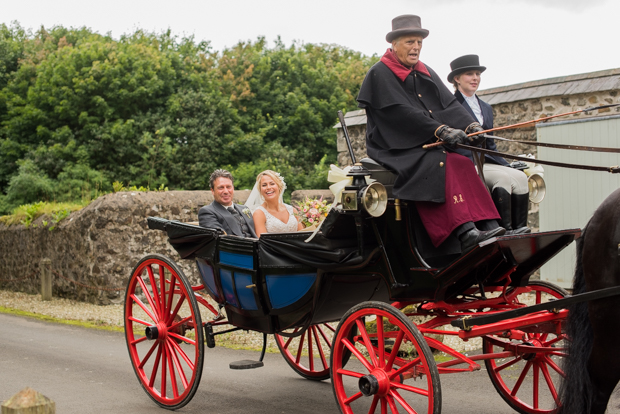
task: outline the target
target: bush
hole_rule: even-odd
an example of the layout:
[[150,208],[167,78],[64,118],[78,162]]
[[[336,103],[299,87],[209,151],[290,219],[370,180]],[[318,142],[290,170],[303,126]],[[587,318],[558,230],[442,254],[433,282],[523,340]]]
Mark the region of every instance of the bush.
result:
[[62,172],[58,175],[58,180],[55,189],[56,199],[60,201],[69,201],[80,200],[87,201],[95,199],[104,193],[111,192],[113,188],[109,181],[103,173],[92,169],[86,165],[79,164],[77,165],[70,165],[64,168]]
[[40,201],[49,201],[53,196],[54,191],[53,181],[44,173],[30,160],[25,159],[18,162],[19,166],[18,174],[14,176],[10,179],[4,203],[4,208],[10,210],[20,205],[28,204]]

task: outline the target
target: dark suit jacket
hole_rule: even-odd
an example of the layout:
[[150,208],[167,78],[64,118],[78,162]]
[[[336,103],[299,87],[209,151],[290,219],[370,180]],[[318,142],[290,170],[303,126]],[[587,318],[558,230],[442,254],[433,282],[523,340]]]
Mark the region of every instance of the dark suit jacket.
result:
[[[482,126],[485,130],[493,128],[493,112],[491,106],[482,100],[476,95],[476,99],[477,99],[481,108],[484,121]],[[504,158],[494,155],[485,154],[485,161],[505,166],[510,165]],[[465,99],[461,92],[457,90],[454,94],[456,98],[472,116],[476,120],[473,110],[465,100]],[[494,139],[486,139],[486,148],[490,150],[497,151],[496,145]],[[472,151],[459,148],[455,151],[469,158],[473,161]]]
[[[236,235],[242,237],[244,237],[241,227],[237,221],[229,211],[223,206],[214,200],[210,205],[203,206],[199,211],[198,216],[200,226],[208,228],[215,228],[224,230],[229,235]],[[236,209],[246,222],[253,237],[257,237],[255,232],[254,225],[251,213],[247,214],[242,211],[245,209],[249,210],[246,206],[232,203],[235,209]]]

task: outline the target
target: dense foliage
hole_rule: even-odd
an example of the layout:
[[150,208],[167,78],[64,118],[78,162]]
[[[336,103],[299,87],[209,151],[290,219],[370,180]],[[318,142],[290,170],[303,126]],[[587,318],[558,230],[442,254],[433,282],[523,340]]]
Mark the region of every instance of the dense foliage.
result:
[[279,171],[285,176],[289,189],[325,187],[327,166],[336,159],[336,110],[356,109],[355,97],[367,70],[376,59],[333,45],[294,44],[287,47],[278,39],[271,48],[262,37],[218,52],[212,50],[209,43],[173,36],[170,32],[154,34],[141,31],[116,39],[87,30],[58,27],[33,33],[14,24],[0,26],[0,215],[19,205],[44,200],[69,201],[83,199],[112,190],[112,182],[154,188],[164,185],[171,189],[208,189],[208,175],[216,168],[229,168],[236,178],[236,188],[250,188],[257,173],[267,168]]

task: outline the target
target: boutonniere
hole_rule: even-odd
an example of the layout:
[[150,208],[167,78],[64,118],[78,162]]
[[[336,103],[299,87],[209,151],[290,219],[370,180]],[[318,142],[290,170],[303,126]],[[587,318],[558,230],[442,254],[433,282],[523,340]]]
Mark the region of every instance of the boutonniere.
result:
[[251,213],[249,208],[246,208],[241,211],[249,218],[251,218]]

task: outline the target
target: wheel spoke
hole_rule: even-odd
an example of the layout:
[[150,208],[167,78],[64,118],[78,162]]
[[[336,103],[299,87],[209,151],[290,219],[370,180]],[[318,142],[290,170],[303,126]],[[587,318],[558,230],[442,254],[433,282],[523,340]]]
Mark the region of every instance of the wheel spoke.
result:
[[[400,347],[405,334],[403,330],[399,330],[393,346],[392,349],[397,351]],[[385,366],[386,371],[390,371],[392,368],[395,359],[397,354],[397,352],[391,352],[387,362]]]
[[349,405],[356,400],[363,396],[364,395],[360,392],[357,392],[350,397],[346,399],[343,401],[345,405]]
[[519,378],[512,390],[511,395],[514,397],[517,393],[525,378],[533,362],[529,361],[528,361]]
[[167,393],[167,368],[166,370],[167,362],[167,354],[165,346],[162,345],[160,348],[162,348],[162,353],[161,351],[162,356],[161,367],[161,393],[162,397],[166,397]]
[[[185,296],[181,295],[176,305],[174,310],[168,315],[167,314],[166,323],[169,324],[173,321],[178,313],[179,310],[185,301]],[[171,328],[175,326],[177,325],[172,325]]]
[[160,362],[162,354],[162,347],[160,342],[159,344],[158,342],[156,359],[153,365],[151,376],[149,382],[149,386],[151,389],[154,385]]
[[[567,339],[562,335],[560,335],[544,343],[544,346],[549,347],[565,339]],[[554,348],[559,351],[564,350],[566,350],[566,348]]]
[[366,359],[361,353],[362,352],[358,351],[354,344],[351,343],[348,338],[343,338],[342,341],[343,343],[352,353],[364,366],[368,371],[369,372],[371,372],[373,368]]
[[306,333],[308,332],[306,331],[301,335],[297,351],[295,363],[298,365],[300,364],[300,359],[301,361],[303,347]]
[[[389,395],[394,399],[405,409],[407,413],[412,414],[417,414],[417,413],[402,397],[396,390],[389,390]],[[398,410],[395,411],[398,412]]]
[[[157,347],[158,343],[156,342],[154,342],[150,349],[145,356],[138,366],[138,368],[143,369],[144,366],[149,359],[152,354]],[[145,339],[147,338],[145,337],[144,337]]]
[[165,286],[166,282],[165,277],[165,272],[164,268],[162,264],[160,264],[159,267],[158,271],[159,277],[160,287],[161,307],[162,314],[165,314],[167,312],[166,303],[166,291]]
[[494,369],[495,372],[499,372],[509,367],[522,360],[522,356],[518,356],[513,359],[499,366],[497,366]]
[[566,376],[565,372],[550,358],[547,356],[545,356],[544,359],[547,364],[552,367],[553,371],[554,370],[560,375],[565,378]]
[[182,319],[181,319],[168,327],[168,330],[172,331],[176,329],[176,328],[193,319],[193,315],[190,315],[186,317]]
[[183,336],[182,336],[173,332],[168,332],[168,334],[169,336],[177,339],[180,340],[185,343],[192,345],[196,345],[195,339],[194,341],[193,339]]
[[377,325],[377,341],[378,339],[379,362],[378,367],[384,367],[385,363],[385,346],[384,335],[383,322],[383,318],[380,314],[376,319]]
[[176,351],[183,359],[187,364],[192,371],[194,370],[194,364],[187,354],[186,353],[175,341],[171,341],[171,344]]
[[173,304],[174,295],[176,291],[176,287],[177,281],[175,277],[171,274],[170,281],[166,281],[166,282],[170,283],[170,288],[168,292],[168,297],[167,297],[164,311],[167,316],[169,314]]
[[342,375],[356,378],[360,378],[365,375],[364,374],[357,372],[352,371],[344,369],[339,369],[335,372],[339,375]]
[[148,338],[145,336],[144,336],[137,339],[130,341],[130,345],[134,346],[139,343],[146,341]]
[[313,344],[313,327],[310,327],[308,330],[307,342],[308,346],[308,359],[309,369],[314,372],[314,365]]
[[[372,366],[377,366],[377,360],[373,345],[372,344],[369,337],[364,324],[361,320],[357,319],[356,324],[360,333],[362,336],[364,344],[367,350],[370,357]],[[376,322],[378,323],[378,319]]]
[[168,345],[166,345],[165,349],[169,375],[171,384],[172,386],[172,391],[174,398],[178,398],[179,397],[178,386],[176,379],[176,377],[174,367],[174,362]]
[[[151,287],[152,294],[155,300],[155,309],[160,318],[162,317],[161,300],[160,294],[157,289],[157,285],[154,276],[151,266],[146,266],[146,269]],[[150,294],[147,289],[146,294]]]
[[[320,325],[317,325],[316,328],[321,335],[321,336],[328,347],[329,348],[331,349],[331,340],[328,338]],[[323,325],[328,327],[333,333],[334,331],[332,327],[327,324],[323,324]]]
[[184,371],[179,360],[178,356],[175,351],[174,344],[177,344],[173,341],[169,341],[168,346],[168,351],[170,356],[172,360],[176,371],[183,385],[185,390],[188,386],[188,382]]
[[[151,308],[155,313],[149,313],[149,314],[153,319],[155,321],[159,320],[161,318],[157,318],[153,316],[155,315],[159,315],[157,311],[157,307],[155,305],[153,301],[153,299],[147,287],[142,278],[143,277],[138,277],[137,280],[149,304]],[[144,305],[143,310],[147,311],[146,306],[140,301],[141,304]]]
[[550,375],[549,371],[546,365],[545,364],[541,364],[540,369],[546,382],[550,392],[555,402],[558,406],[560,406],[560,402],[558,396],[557,390]]
[[388,405],[392,413],[393,414],[398,414],[398,409],[395,404],[394,399],[391,395],[388,395],[384,398],[386,398]]
[[539,409],[539,381],[540,377],[539,368],[538,364],[533,364],[533,405],[535,409]]
[[147,326],[151,326],[152,324],[137,318],[136,318],[132,316],[128,318],[130,321],[135,322],[142,325]]
[[317,332],[317,330],[320,328],[316,327],[312,327],[315,340],[316,346],[318,350],[323,369],[327,369],[329,368],[329,364],[327,362],[322,346],[320,342],[320,338]]
[[415,387],[409,385],[403,384],[396,382],[392,382],[392,387],[400,389],[414,393],[420,395],[427,397],[430,395],[429,391],[421,388]]
[[136,304],[151,318],[154,323],[157,323],[159,319],[157,318],[135,294],[132,294],[131,297]]
[[374,414],[374,413],[379,401],[379,399],[378,395],[374,395],[373,398],[368,414]]
[[390,380],[392,380],[398,376],[409,370],[415,365],[417,365],[420,361],[420,357],[417,358],[411,361],[404,363],[403,364],[398,370],[391,372],[389,376]]

